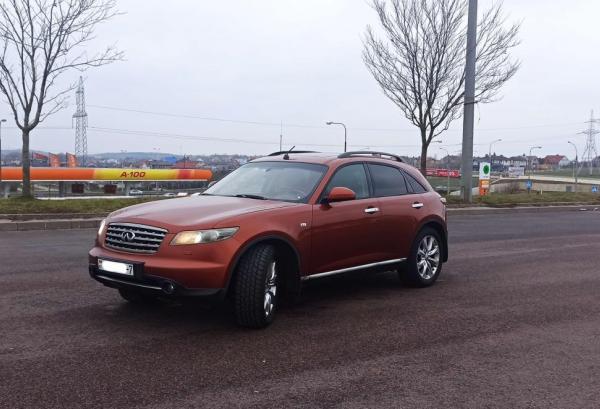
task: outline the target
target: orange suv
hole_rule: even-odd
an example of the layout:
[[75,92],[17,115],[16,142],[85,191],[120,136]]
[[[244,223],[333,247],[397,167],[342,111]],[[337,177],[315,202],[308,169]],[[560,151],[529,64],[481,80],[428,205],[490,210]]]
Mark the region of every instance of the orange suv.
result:
[[197,197],[163,200],[133,206],[113,212],[101,223],[94,248],[89,253],[89,271],[92,277],[107,286],[118,289],[123,298],[131,302],[142,303],[161,297],[200,296],[220,296],[232,299],[238,324],[250,327],[264,327],[272,322],[280,302],[297,296],[304,281],[360,270],[397,269],[402,279],[414,286],[429,286],[435,282],[448,255],[445,201],[433,190],[421,173],[397,156],[378,152],[348,152],[339,155],[292,151],[276,153],[254,160],[231,173]]

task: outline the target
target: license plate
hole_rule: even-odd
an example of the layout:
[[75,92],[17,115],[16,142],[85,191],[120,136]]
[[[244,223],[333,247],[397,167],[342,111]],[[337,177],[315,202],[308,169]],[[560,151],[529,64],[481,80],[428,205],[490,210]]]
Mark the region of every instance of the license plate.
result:
[[125,275],[132,276],[134,273],[134,269],[132,264],[117,262],[106,260],[98,259],[98,266],[99,270],[102,270],[108,272]]

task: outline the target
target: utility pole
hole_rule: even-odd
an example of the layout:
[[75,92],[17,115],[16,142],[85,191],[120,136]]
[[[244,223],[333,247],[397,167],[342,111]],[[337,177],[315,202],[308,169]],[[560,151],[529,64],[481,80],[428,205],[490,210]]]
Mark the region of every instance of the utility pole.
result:
[[597,158],[598,154],[595,137],[600,131],[595,129],[595,124],[600,121],[594,118],[593,110],[592,109],[590,120],[585,123],[589,124],[588,129],[579,133],[586,135],[586,145],[582,157],[582,163],[581,168],[577,171],[579,172],[583,167],[586,162],[588,163],[589,173],[591,176],[593,173],[593,161]]
[[572,145],[575,149],[575,153],[576,153],[575,159],[573,167],[573,175],[575,182],[575,192],[577,192],[578,188],[578,171],[575,170],[578,168],[578,151],[577,147],[573,142],[569,141],[567,142]]
[[76,121],[75,153],[75,154],[79,159],[79,163],[83,166],[85,166],[88,152],[87,145],[87,120],[88,118],[85,107],[85,99],[83,79],[84,78],[80,77],[78,87],[76,93],[76,111],[73,115]]
[[465,77],[464,111],[463,122],[462,160],[461,169],[461,178],[462,196],[465,203],[472,203],[472,190],[473,182],[472,178],[473,166],[473,141],[474,119],[475,90],[476,62],[477,24],[477,0],[469,0],[468,9],[467,44],[466,56]]
[[6,119],[1,119],[0,122],[0,188],[2,185],[2,157],[1,132],[1,125],[7,121]]
[[533,167],[532,154],[533,150],[538,149],[542,149],[542,146],[532,146],[534,147],[530,147],[528,160],[529,164],[528,184],[528,193],[531,189],[532,184],[531,179]]
[[280,153],[282,151],[282,147],[283,131],[283,123],[281,120],[280,127],[280,136],[279,149]]

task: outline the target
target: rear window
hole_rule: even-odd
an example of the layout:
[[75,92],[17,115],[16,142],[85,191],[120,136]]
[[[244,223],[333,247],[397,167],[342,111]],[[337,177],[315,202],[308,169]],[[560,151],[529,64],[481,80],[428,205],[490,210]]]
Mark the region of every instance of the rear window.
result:
[[411,175],[407,172],[404,172],[404,175],[407,182],[410,188],[411,192],[417,194],[421,193],[425,193],[427,190]]
[[374,194],[375,197],[383,197],[404,195],[408,193],[408,191],[405,180],[400,170],[394,167],[382,165],[370,164],[368,166],[372,177]]

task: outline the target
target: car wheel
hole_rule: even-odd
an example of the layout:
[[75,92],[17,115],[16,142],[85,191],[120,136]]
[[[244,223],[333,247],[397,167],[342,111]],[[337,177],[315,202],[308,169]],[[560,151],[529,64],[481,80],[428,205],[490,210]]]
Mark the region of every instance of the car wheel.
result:
[[118,290],[122,298],[129,302],[133,304],[140,304],[138,305],[147,304],[153,304],[157,302],[157,298],[147,294],[145,294],[135,290],[125,289],[122,288]]
[[273,321],[278,305],[278,286],[279,282],[277,261],[275,257],[275,248],[270,245],[257,245],[248,251],[241,259],[236,272],[235,299],[235,313],[238,324],[246,327],[257,328],[264,328]]
[[424,228],[417,236],[413,244],[410,255],[405,266],[400,272],[400,278],[405,282],[410,285],[418,287],[426,287],[432,285],[437,279],[442,269],[442,242],[439,233],[433,229],[429,228]]

